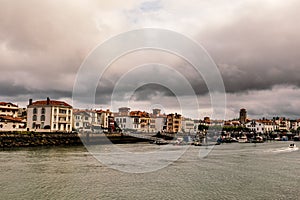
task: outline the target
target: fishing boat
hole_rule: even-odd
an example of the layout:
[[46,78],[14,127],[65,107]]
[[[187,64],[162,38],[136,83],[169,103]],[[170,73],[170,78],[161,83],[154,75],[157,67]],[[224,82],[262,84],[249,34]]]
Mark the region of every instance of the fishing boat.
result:
[[249,142],[247,137],[245,136],[243,136],[239,138],[238,142],[241,143],[248,143]]

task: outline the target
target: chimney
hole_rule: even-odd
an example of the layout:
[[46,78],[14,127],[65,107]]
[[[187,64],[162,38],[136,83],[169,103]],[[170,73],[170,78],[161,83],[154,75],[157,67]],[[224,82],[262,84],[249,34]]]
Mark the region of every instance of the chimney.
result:
[[51,104],[50,103],[50,99],[51,98],[47,97],[47,105]]
[[29,105],[32,105],[32,99],[29,99]]

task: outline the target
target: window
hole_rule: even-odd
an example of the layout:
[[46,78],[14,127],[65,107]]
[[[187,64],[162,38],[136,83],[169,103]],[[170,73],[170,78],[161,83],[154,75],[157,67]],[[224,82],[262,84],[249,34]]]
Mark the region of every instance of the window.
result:
[[3,128],[3,124],[0,124],[0,128]]
[[55,125],[54,123],[53,128],[56,129],[56,124]]
[[35,115],[34,114],[32,120],[35,121],[37,120],[37,116]]
[[126,118],[123,118],[123,123],[126,123]]
[[13,125],[13,128],[16,128],[16,125]]
[[36,125],[35,123],[36,122],[32,123],[32,129],[35,129]]
[[69,110],[68,112],[69,116],[71,114],[71,110]]
[[37,108],[34,108],[33,110],[33,114],[37,114]]
[[79,125],[78,121],[76,124],[77,128]]
[[67,114],[67,111],[63,109],[60,109],[59,112],[61,114]]
[[41,121],[45,121],[45,115],[41,115],[40,119]]
[[45,114],[45,108],[42,108],[41,110],[41,114]]

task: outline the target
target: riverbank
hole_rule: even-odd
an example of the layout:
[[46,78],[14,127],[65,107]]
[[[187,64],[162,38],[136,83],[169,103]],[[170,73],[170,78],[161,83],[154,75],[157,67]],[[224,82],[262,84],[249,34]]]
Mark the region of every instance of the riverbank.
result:
[[53,133],[48,133],[28,132],[1,132],[0,135],[0,148],[23,147],[48,146],[57,146],[78,145],[82,145],[80,138],[77,133],[59,133],[61,132]]
[[28,132],[0,132],[0,148],[26,147],[49,146],[73,146],[80,145],[87,144],[91,145],[112,143],[117,144],[133,143],[144,142],[148,142],[147,139],[136,138],[128,136],[124,136],[120,133],[114,134],[99,134],[89,135],[88,137],[84,136],[80,137],[78,133],[74,133],[54,132],[50,133]]

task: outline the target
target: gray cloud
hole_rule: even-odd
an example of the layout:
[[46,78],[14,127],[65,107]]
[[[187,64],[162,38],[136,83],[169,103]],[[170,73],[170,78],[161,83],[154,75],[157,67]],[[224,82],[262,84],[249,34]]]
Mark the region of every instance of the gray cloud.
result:
[[245,12],[236,17],[234,21],[221,27],[216,27],[203,31],[199,35],[199,40],[203,43],[219,66],[228,92],[242,92],[246,90],[250,90],[271,89],[273,85],[282,84],[288,84],[300,86],[300,81],[299,77],[300,71],[299,51],[300,45],[300,38],[298,37],[300,30],[297,19],[300,6],[299,1],[292,1],[275,8],[261,4],[256,4],[246,7],[240,9]]
[[[183,2],[159,1],[137,1],[133,0],[124,5],[117,1],[106,2],[91,1],[87,2],[59,1],[37,1],[31,0],[25,1],[3,0],[0,6],[0,95],[4,100],[27,101],[28,98],[43,99],[48,96],[52,98],[71,98],[73,85],[76,80],[76,73],[84,59],[97,44],[118,33],[145,26],[167,28],[178,30],[192,31],[195,39],[205,47],[219,67],[228,95],[228,109],[231,117],[238,112],[240,107],[246,107],[252,116],[281,114],[295,117],[300,115],[297,111],[298,97],[292,94],[299,92],[300,84],[300,50],[300,27],[298,23],[300,3],[295,0],[278,3],[255,1],[246,1],[235,5],[235,9],[229,9],[233,14],[226,10],[230,5],[225,1],[215,1],[205,4],[195,1],[189,5]],[[154,53],[145,52],[140,54],[127,55],[127,59],[121,59],[112,65],[97,89],[96,102],[100,104],[108,105],[111,100],[111,94],[118,80],[126,73],[127,67],[152,62],[162,63],[173,67],[190,82],[197,95],[208,97],[208,91],[204,81],[189,64],[173,55],[169,56],[162,52]],[[166,97],[166,104],[172,96],[168,88],[151,84],[138,88],[133,98],[137,101],[156,99],[159,95]],[[154,75],[164,79],[169,79],[169,83],[181,89],[180,95],[184,96],[188,95],[172,74],[166,75],[162,70],[139,75],[139,77]],[[123,85],[124,92],[128,92],[132,85]],[[218,14],[213,13],[214,5],[218,5],[217,10]],[[263,101],[265,94],[270,95],[267,101]],[[229,19],[220,17],[224,13]],[[282,96],[284,96],[284,106],[282,106]],[[117,99],[122,100],[122,93]],[[271,98],[275,93],[277,98]],[[194,30],[187,30],[188,26]]]

